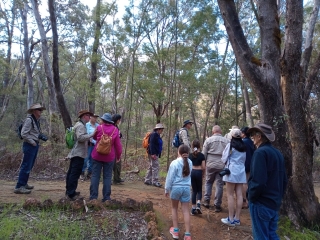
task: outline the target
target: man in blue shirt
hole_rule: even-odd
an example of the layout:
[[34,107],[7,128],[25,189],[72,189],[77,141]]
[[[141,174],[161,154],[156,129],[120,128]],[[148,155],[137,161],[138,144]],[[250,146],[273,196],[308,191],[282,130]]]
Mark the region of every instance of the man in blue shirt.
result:
[[[91,177],[92,169],[92,159],[91,154],[97,141],[91,138],[90,139],[88,142],[88,154],[84,161],[84,164],[82,170],[81,179],[84,180]],[[90,116],[90,121],[86,123],[86,127],[87,131],[88,134],[92,134],[95,130],[98,125],[99,125],[97,122],[98,115],[94,114],[93,116]]]
[[253,140],[254,144],[257,148],[253,154],[251,162],[250,175],[248,183],[248,196],[251,219],[252,219],[252,230],[254,239],[279,239],[276,232],[278,225],[278,212],[280,208],[283,196],[284,196],[287,184],[287,178],[285,168],[284,158],[279,150],[272,146],[271,142],[275,141],[275,135],[270,125],[260,123],[249,129],[248,132]]
[[154,129],[154,131],[150,134],[149,141],[149,145],[147,149],[149,162],[150,164],[148,169],[147,172],[144,183],[147,185],[152,185],[157,187],[161,187],[163,185],[158,181],[159,177],[159,168],[160,170],[159,158],[161,157],[162,147],[162,140],[160,134],[162,134],[164,127],[161,123],[158,123]]

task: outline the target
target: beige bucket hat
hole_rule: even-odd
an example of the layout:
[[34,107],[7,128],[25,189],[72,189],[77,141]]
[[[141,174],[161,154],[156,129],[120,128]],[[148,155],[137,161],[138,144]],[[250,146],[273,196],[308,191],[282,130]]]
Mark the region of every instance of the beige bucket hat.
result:
[[162,125],[164,124],[159,123],[158,124],[157,123],[154,129],[154,130],[157,129],[162,129],[166,128]]
[[32,105],[27,111],[27,113],[31,114],[33,110],[34,110],[38,109],[42,111],[47,109],[44,107],[39,103],[36,103]]

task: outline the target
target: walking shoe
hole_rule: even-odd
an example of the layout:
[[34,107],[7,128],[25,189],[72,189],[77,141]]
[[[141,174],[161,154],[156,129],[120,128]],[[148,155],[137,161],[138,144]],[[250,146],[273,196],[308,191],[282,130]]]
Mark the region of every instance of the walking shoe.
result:
[[162,187],[162,184],[158,182],[156,182],[152,184],[154,185],[152,186],[161,187]]
[[152,185],[152,183],[148,182],[144,182],[145,185]]
[[222,210],[221,206],[214,205],[215,207],[215,212],[221,212]]
[[34,187],[35,186],[26,184],[25,187],[27,189],[31,189],[29,190],[34,189]]
[[189,233],[185,233],[184,238],[184,240],[191,240],[191,234]]
[[233,221],[236,226],[240,226],[240,220],[234,219],[234,221]]
[[201,207],[200,201],[199,203],[198,201],[196,209],[198,214],[202,214]]
[[209,200],[204,200],[203,205],[204,207],[209,208],[210,207],[209,202]]
[[234,221],[231,222],[229,218],[229,217],[225,218],[222,218],[221,221],[223,224],[230,226],[235,226],[235,225]]
[[32,191],[27,189],[23,186],[19,188],[15,188],[14,191],[14,193],[19,194],[30,194],[31,192]]
[[191,208],[190,214],[193,215],[197,214],[198,213],[196,208]]
[[173,239],[179,239],[179,229],[175,229],[174,227],[171,227],[169,233],[170,231],[171,236],[172,234]]

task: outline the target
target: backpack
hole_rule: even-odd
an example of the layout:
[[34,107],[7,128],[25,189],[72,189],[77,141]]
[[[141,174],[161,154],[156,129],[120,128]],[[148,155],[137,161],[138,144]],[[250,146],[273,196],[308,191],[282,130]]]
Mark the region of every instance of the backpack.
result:
[[[18,127],[16,131],[17,131],[18,138],[19,137],[22,141],[23,137],[21,136],[21,132],[25,121],[25,119]],[[30,116],[26,118],[30,118],[32,121],[32,128],[34,128],[34,125],[33,120],[31,116]]]
[[101,126],[102,132],[103,133],[100,140],[97,145],[96,151],[100,154],[105,155],[109,154],[111,152],[112,142],[112,138],[114,131],[115,133],[116,126],[114,129],[111,135],[111,136],[104,134],[103,127],[104,126]]
[[172,142],[172,146],[178,148],[182,143],[180,141],[180,136],[179,138],[180,130],[177,130],[175,134]]
[[65,138],[66,145],[68,149],[72,149],[74,147],[75,143],[74,131],[74,127],[71,127],[66,129]]
[[151,133],[152,132],[147,132],[144,138],[143,139],[142,143],[142,147],[147,149],[149,145],[149,140]]

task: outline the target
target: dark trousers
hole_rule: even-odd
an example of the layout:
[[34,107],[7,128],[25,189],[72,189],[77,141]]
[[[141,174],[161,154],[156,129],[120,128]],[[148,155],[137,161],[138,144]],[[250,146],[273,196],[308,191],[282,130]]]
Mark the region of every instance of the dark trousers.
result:
[[78,184],[78,180],[81,174],[83,165],[84,163],[84,158],[78,157],[74,157],[70,159],[70,163],[66,178],[66,194],[71,198],[75,196],[75,192],[77,188]]
[[117,162],[115,162],[113,166],[113,181],[116,182],[120,182],[121,180],[120,176],[121,172],[121,161]]
[[200,200],[201,202],[202,196],[202,173],[203,171],[199,169],[192,169],[191,173],[191,177],[192,193],[192,204],[196,204],[196,200]]

